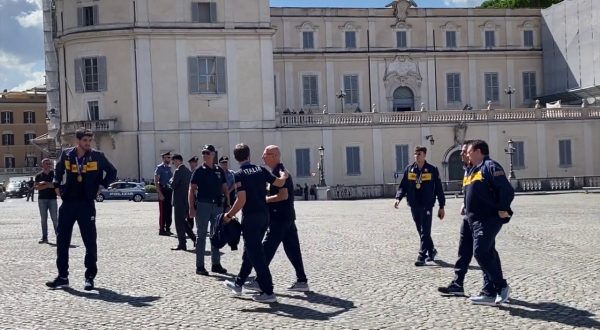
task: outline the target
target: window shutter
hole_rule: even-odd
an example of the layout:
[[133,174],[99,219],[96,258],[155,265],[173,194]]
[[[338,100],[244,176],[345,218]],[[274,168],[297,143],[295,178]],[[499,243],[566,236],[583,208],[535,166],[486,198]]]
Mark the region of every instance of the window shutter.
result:
[[78,7],[77,10],[77,26],[83,26],[84,24],[84,8],[82,7]]
[[192,21],[195,22],[199,22],[200,20],[199,6],[197,2],[193,2],[191,3],[192,9]]
[[75,88],[76,92],[81,93],[85,92],[84,91],[83,82],[83,59],[79,58],[75,60],[74,64]]
[[[217,80],[217,94],[225,94],[226,92],[226,83],[227,85],[226,76],[226,68],[225,57],[218,57],[216,58]],[[211,12],[212,14],[212,10],[211,8]]]
[[97,58],[98,82],[98,91],[106,91],[107,89],[107,75],[106,58],[105,56],[101,56]]
[[93,25],[98,25],[99,23],[99,14],[98,7],[99,6],[95,5],[92,7],[93,13]]
[[31,112],[31,123],[36,123],[36,119],[35,112]]
[[192,94],[198,94],[199,92],[199,70],[197,57],[188,57],[188,72],[189,82],[188,80],[189,88],[189,93]]
[[212,2],[210,4],[210,22],[212,23],[217,22],[217,14],[216,3]]

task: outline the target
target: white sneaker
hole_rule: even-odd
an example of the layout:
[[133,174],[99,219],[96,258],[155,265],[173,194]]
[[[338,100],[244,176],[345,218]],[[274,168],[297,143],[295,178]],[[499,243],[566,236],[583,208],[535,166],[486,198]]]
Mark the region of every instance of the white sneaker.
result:
[[472,304],[481,305],[485,305],[494,306],[496,305],[495,300],[496,298],[492,296],[480,295],[476,296],[473,296],[469,298]]
[[310,291],[309,287],[307,282],[295,282],[292,286],[287,289],[289,291],[303,292],[307,292]]
[[234,295],[241,295],[242,291],[242,286],[238,285],[235,281],[230,280],[226,280],[223,282],[225,286],[231,290]]
[[495,304],[499,304],[506,303],[509,301],[510,295],[510,286],[507,284],[496,297],[495,300]]
[[269,295],[270,294],[261,293],[260,294],[254,295],[253,298],[254,301],[264,303],[273,303],[278,302],[274,293]]
[[253,293],[260,292],[261,290],[259,285],[258,282],[254,281],[247,281],[243,286],[243,292],[246,293]]

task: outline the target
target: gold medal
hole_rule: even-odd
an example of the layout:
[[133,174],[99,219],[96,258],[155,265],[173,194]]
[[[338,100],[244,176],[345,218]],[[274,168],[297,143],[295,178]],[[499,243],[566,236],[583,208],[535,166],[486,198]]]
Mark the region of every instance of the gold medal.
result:
[[83,181],[83,177],[80,175],[77,176],[77,181],[81,183]]
[[420,183],[416,183],[416,189],[420,189],[421,188],[421,184]]

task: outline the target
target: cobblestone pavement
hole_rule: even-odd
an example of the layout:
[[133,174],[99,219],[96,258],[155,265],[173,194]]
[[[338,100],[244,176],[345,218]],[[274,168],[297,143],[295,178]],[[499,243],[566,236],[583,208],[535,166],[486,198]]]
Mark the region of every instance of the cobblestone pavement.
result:
[[[43,283],[55,276],[55,249],[50,245],[39,245],[40,231],[37,204],[20,200],[8,200],[0,205],[0,328],[25,329],[96,328],[136,329],[145,328],[292,328],[415,329],[419,328],[452,329],[533,329],[600,328],[600,295],[598,291],[600,267],[600,195],[566,194],[539,196],[517,196],[514,205],[516,216],[500,233],[497,244],[507,279],[513,288],[512,303],[499,307],[473,306],[463,297],[441,297],[436,290],[438,286],[448,284],[452,277],[458,241],[460,200],[450,198],[446,210],[447,220],[434,220],[433,235],[439,254],[438,264],[420,268],[413,267],[418,245],[418,237],[405,202],[400,210],[393,210],[393,200],[297,202],[298,226],[312,294],[286,292],[286,287],[294,281],[293,271],[281,248],[271,266],[279,303],[270,305],[253,302],[247,297],[233,298],[221,283],[223,276],[204,277],[195,275],[194,253],[169,250],[177,244],[175,237],[158,237],[158,204],[111,201],[97,204],[99,258],[98,291],[83,292],[83,246],[76,228],[71,253],[71,289],[51,291]],[[226,247],[222,264],[233,274],[240,268],[241,251],[232,252]],[[474,262],[466,283],[467,293],[476,294],[481,285],[481,273]]]

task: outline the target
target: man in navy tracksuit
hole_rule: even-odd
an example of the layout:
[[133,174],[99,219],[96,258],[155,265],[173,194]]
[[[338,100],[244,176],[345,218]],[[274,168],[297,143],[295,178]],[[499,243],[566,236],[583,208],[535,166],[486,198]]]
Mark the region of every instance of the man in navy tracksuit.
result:
[[[267,183],[279,187],[283,187],[288,177],[288,172],[281,172],[281,177],[277,178],[264,167],[250,164],[250,150],[248,146],[242,143],[237,145],[234,150],[234,157],[240,164],[240,169],[235,174],[235,180],[237,192],[237,198],[230,210],[224,216],[224,222],[230,221],[238,211],[243,210],[242,225],[242,234],[244,241],[244,249],[243,258],[245,262],[249,262],[256,271],[258,283],[262,292],[252,297],[255,301],[269,303],[277,301],[273,289],[272,277],[262,244],[264,236],[269,224],[269,210],[266,200],[267,192],[266,187]],[[245,273],[241,269],[235,281],[226,281],[223,283],[236,294],[241,294],[243,285],[249,272]]]
[[503,169],[500,164],[489,158],[489,148],[486,142],[481,140],[474,140],[469,146],[467,154],[472,165],[463,181],[463,185],[465,192],[465,214],[472,231],[474,256],[479,264],[484,274],[485,287],[480,294],[469,299],[475,304],[499,304],[509,301],[510,288],[503,276],[500,259],[495,247],[495,240],[503,224],[509,221],[512,214],[510,205],[514,197],[514,191],[507,178]]
[[437,252],[431,237],[432,211],[436,197],[439,204],[438,217],[443,220],[444,216],[445,197],[438,169],[434,166],[426,162],[426,157],[427,149],[422,146],[416,146],[414,155],[415,159],[414,163],[406,167],[403,177],[396,195],[396,201],[393,207],[397,208],[401,200],[406,197],[418,232],[420,236],[420,247],[415,266],[424,266],[426,261],[434,261]]
[[[52,281],[46,283],[47,287],[54,288],[69,286],[68,269],[69,248],[74,224],[78,223],[86,250],[84,262],[86,268],[84,290],[90,290],[94,289],[94,279],[97,273],[97,246],[96,241],[97,237],[95,221],[96,212],[94,203],[100,185],[106,187],[116,179],[117,171],[103,153],[92,149],[93,133],[89,130],[81,128],[75,132],[79,143],[76,147],[65,149],[62,153],[56,165],[53,185],[63,201],[59,209],[57,237],[57,260],[58,276]],[[59,187],[66,173],[66,181],[61,191]]]

